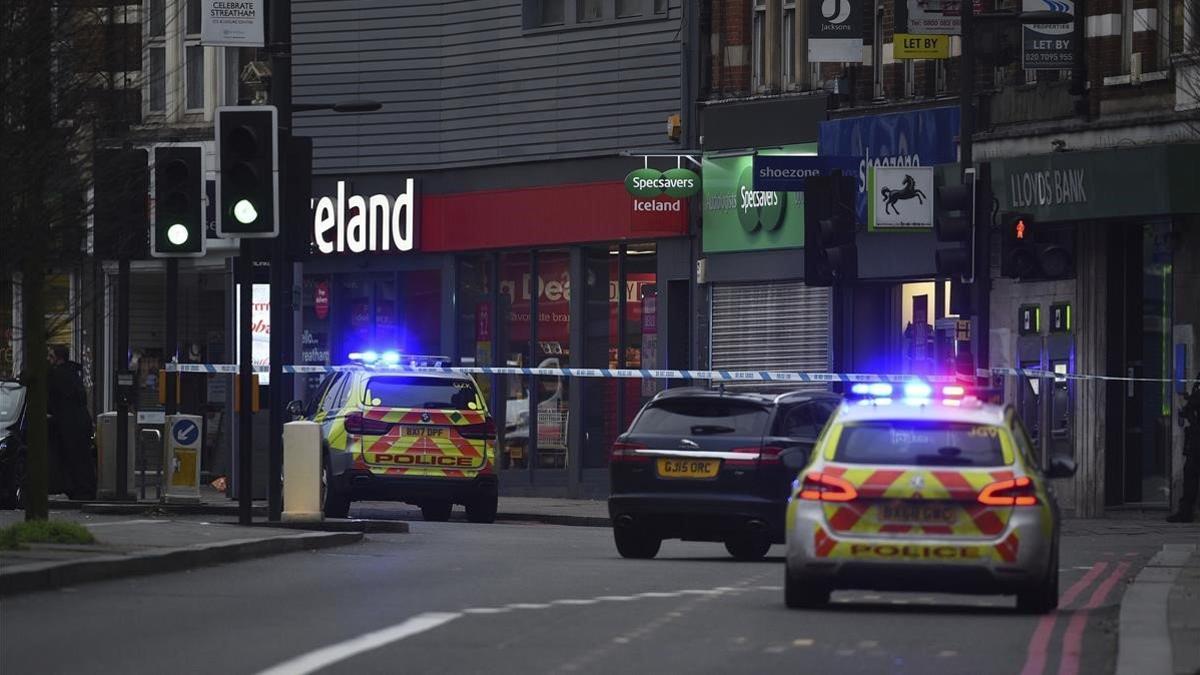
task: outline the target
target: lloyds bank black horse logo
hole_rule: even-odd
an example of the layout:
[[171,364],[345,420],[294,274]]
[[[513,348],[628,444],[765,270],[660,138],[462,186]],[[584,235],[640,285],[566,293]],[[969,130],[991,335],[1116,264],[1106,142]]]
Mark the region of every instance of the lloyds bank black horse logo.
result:
[[921,205],[926,196],[922,191],[916,188],[915,181],[911,175],[905,175],[903,181],[903,186],[900,190],[895,190],[885,186],[881,188],[881,194],[886,202],[885,207],[885,213],[890,211],[898,216],[899,214],[896,203],[901,200],[907,200],[916,197]]

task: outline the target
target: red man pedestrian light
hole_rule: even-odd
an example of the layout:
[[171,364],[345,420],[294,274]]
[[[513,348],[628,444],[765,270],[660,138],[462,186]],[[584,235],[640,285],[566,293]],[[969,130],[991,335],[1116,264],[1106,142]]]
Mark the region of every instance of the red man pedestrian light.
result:
[[1025,233],[1026,227],[1024,219],[1017,219],[1015,226],[1015,232],[1017,240],[1023,240],[1025,237]]

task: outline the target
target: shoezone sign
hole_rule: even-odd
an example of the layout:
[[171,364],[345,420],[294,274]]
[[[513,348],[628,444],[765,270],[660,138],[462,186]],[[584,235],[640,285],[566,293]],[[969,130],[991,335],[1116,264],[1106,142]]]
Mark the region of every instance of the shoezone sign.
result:
[[927,229],[933,227],[934,171],[932,166],[885,167],[870,167],[867,178],[868,229],[872,231]]

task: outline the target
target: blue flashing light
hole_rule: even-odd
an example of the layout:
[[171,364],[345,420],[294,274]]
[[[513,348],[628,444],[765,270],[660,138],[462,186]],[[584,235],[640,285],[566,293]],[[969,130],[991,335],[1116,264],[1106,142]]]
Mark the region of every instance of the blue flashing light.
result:
[[401,357],[400,353],[390,349],[382,354],[382,360],[385,364],[392,365],[400,364]]
[[904,404],[912,406],[925,406],[929,405],[933,402],[930,398],[918,397],[905,397]]
[[917,381],[913,382],[909,382],[904,385],[904,393],[906,398],[915,399],[929,399],[932,395],[932,387],[924,382]]
[[349,360],[368,364],[372,364],[379,360],[379,355],[374,351],[366,351],[364,352],[351,352],[348,356]]
[[870,385],[867,383],[854,383],[851,388],[851,393],[857,395],[863,395],[861,396],[869,395],[870,391]]

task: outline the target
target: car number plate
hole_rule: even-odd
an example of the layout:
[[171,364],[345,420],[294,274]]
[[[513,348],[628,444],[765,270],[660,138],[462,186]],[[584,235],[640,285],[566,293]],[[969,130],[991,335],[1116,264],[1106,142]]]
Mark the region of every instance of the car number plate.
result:
[[698,479],[715,477],[719,469],[719,460],[674,459],[660,458],[657,464],[659,477],[670,478],[681,478]]
[[445,429],[440,427],[404,426],[402,429],[402,435],[405,436],[440,438],[445,436]]
[[955,511],[953,507],[944,504],[913,502],[893,502],[884,504],[881,508],[881,520],[888,522],[905,523],[921,523],[952,524],[955,519]]

